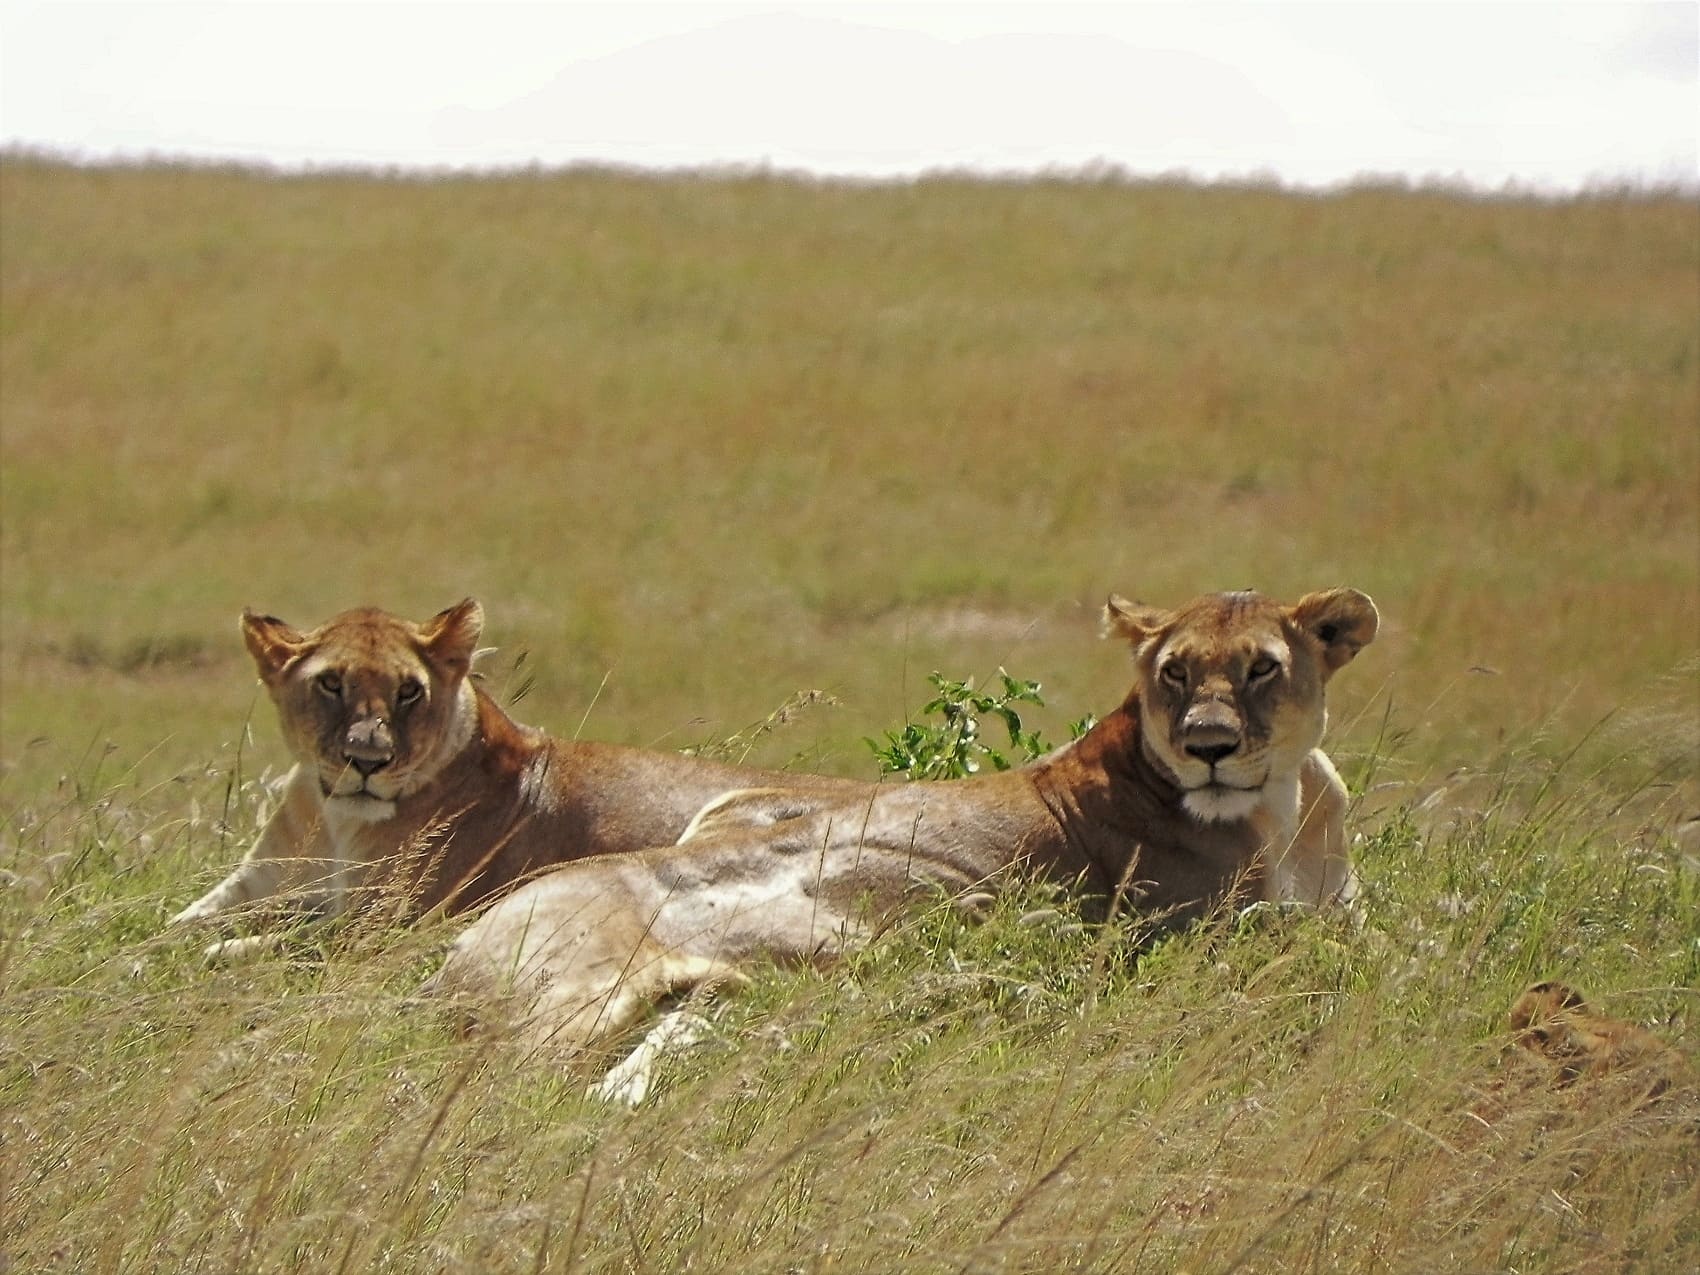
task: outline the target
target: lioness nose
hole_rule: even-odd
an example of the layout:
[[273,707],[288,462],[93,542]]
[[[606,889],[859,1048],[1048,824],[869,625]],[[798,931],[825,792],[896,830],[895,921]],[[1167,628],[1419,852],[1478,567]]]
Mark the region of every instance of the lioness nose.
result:
[[1185,750],[1188,754],[1212,766],[1237,750],[1237,743],[1228,742],[1215,744],[1187,744]]
[[370,774],[390,763],[394,755],[394,742],[387,725],[379,718],[354,722],[346,731],[343,750],[346,760],[363,774]]

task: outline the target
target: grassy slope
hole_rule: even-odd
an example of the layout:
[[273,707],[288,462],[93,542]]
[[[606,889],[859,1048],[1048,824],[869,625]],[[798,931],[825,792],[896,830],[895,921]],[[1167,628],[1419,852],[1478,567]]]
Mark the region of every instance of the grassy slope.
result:
[[13,161],[0,174],[4,590],[0,755],[38,779],[110,739],[152,778],[236,738],[252,686],[231,622],[244,603],[308,622],[366,600],[420,616],[476,591],[504,649],[531,648],[541,673],[532,715],[571,731],[608,675],[587,730],[639,742],[737,729],[803,686],[829,686],[849,702],[818,729],[830,767],[860,769],[859,736],[902,715],[927,668],[1036,670],[1076,714],[1122,692],[1122,661],[1092,646],[1093,607],[1112,588],[1158,602],[1250,583],[1279,594],[1345,581],[1373,592],[1390,620],[1375,661],[1341,690],[1348,711],[1386,684],[1426,760],[1477,760],[1483,743],[1553,721],[1567,737],[1623,705],[1657,701],[1700,627],[1695,220],[1688,201],[1603,199],[1553,206],[1374,191],[1316,200],[1265,191],[936,181],[898,189],[596,175],[412,184],[177,171],[77,172]]
[[[1269,191],[932,181],[898,189],[596,174],[423,183],[168,170],[80,172],[13,158],[0,167],[0,807],[0,1110],[0,1251],[23,1270],[837,1269],[1651,1269],[1699,1251],[1692,1094],[1654,1113],[1555,1106],[1487,1135],[1459,1113],[1494,1073],[1496,1023],[1521,980],[1559,972],[1694,1051],[1700,888],[1667,833],[1695,797],[1700,544],[1700,248],[1691,200],[1605,197],[1551,205],[1379,190],[1308,199]],[[1362,813],[1375,900],[1367,936],[1308,920],[1189,935],[1133,962],[1113,934],[1017,924],[1020,906],[976,932],[936,915],[828,975],[775,974],[727,1012],[728,1047],[693,1058],[654,1108],[630,1117],[584,1107],[566,1078],[462,1047],[404,1001],[443,935],[343,935],[324,958],[205,975],[158,921],[239,849],[256,816],[251,787],[228,793],[253,686],[231,622],[244,603],[308,622],[364,600],[421,615],[475,591],[506,654],[531,649],[529,720],[645,744],[725,736],[809,685],[842,699],[761,741],[758,757],[868,774],[858,737],[901,720],[931,667],[1041,677],[1062,717],[1114,702],[1126,664],[1091,641],[1093,604],[1112,588],[1158,602],[1248,582],[1283,594],[1344,581],[1376,594],[1385,635],[1338,683],[1335,743],[1360,787],[1403,779]],[[243,772],[281,759],[264,710]]]

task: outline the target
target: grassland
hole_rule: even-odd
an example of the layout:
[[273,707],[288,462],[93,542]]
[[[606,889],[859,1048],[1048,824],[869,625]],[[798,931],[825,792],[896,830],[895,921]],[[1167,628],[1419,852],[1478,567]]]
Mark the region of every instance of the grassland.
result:
[[[1655,1109],[1537,1095],[1489,1129],[1470,1117],[1498,1082],[1504,1007],[1527,978],[1556,973],[1695,1054],[1700,1020],[1700,868],[1671,830],[1700,807],[1700,220],[1690,196],[1615,192],[1556,202],[1379,188],[1325,195],[1105,181],[814,184],[761,174],[649,178],[601,171],[426,181],[154,167],[86,171],[14,155],[0,162],[0,1255],[14,1270],[1602,1271],[1683,1269],[1700,1259],[1700,1159],[1691,1091]],[[1119,699],[1126,660],[1094,639],[1096,606],[1111,589],[1157,602],[1248,583],[1284,595],[1343,582],[1377,597],[1384,636],[1337,681],[1331,746],[1355,787],[1371,905],[1363,931],[1322,918],[1231,920],[1137,951],[1127,932],[1019,922],[1040,900],[1024,897],[977,931],[930,913],[834,971],[773,972],[721,1013],[722,1041],[682,1063],[652,1107],[628,1116],[584,1104],[581,1073],[562,1074],[462,1044],[407,999],[447,932],[331,934],[293,959],[209,973],[159,923],[238,855],[282,755],[232,623],[245,603],[308,623],[366,601],[420,617],[472,592],[489,610],[493,683],[525,719],[565,733],[672,747],[734,736],[804,687],[836,698],[754,741],[751,760],[871,775],[863,739],[915,710],[929,669],[1040,678],[1058,723]]]

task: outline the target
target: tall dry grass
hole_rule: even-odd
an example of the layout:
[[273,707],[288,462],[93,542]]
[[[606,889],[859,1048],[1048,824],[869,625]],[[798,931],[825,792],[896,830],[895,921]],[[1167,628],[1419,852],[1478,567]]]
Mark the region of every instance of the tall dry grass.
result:
[[17,1270],[772,1271],[1621,1271],[1686,1269],[1700,1250],[1700,1088],[1683,1079],[1653,1103],[1609,1082],[1556,1090],[1519,1066],[1503,1023],[1511,994],[1534,975],[1563,975],[1692,1052],[1700,955],[1700,877],[1662,837],[1621,839],[1609,808],[1572,796],[1560,775],[1514,775],[1477,816],[1423,831],[1413,810],[1379,821],[1359,852],[1372,892],[1365,922],[1264,913],[1224,918],[1152,945],[1131,926],[1082,927],[1069,904],[1034,890],[1004,899],[986,924],[968,928],[941,905],[828,971],[771,971],[718,1012],[717,1038],[669,1068],[661,1094],[634,1114],[584,1099],[597,1059],[560,1068],[455,1039],[449,1023],[412,997],[449,932],[322,931],[285,958],[208,972],[193,940],[155,932],[201,864],[223,852],[221,818],[245,825],[260,799],[210,772],[176,795],[201,814],[161,821],[159,793],[123,792],[65,808],[27,832],[43,866],[3,893],[0,1247]]

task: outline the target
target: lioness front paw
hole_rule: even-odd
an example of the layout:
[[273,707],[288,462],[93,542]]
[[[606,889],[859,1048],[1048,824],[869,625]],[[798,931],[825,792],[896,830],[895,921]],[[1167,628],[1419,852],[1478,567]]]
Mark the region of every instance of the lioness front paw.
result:
[[628,1056],[609,1070],[601,1080],[586,1088],[587,1097],[635,1108],[646,1100],[654,1083],[657,1063],[667,1054],[681,1052],[705,1039],[711,1032],[710,1023],[700,1015],[682,1011],[665,1015]]
[[273,933],[226,940],[211,944],[203,950],[202,958],[204,965],[213,966],[243,963],[279,946],[285,937],[281,934]]

